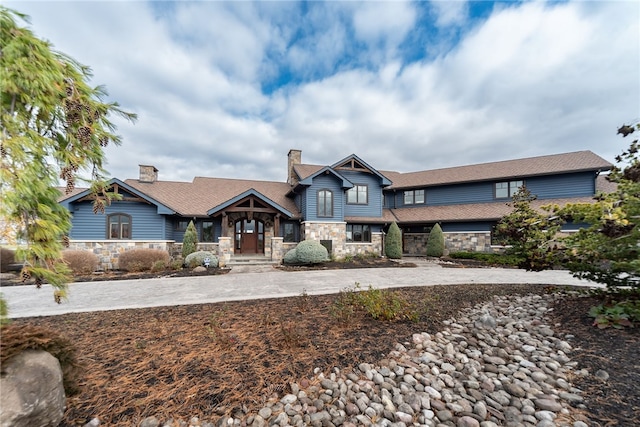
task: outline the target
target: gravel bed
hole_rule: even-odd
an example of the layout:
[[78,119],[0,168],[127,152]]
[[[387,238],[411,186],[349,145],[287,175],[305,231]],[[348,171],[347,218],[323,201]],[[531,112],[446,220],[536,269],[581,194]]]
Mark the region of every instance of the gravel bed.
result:
[[[580,390],[572,386],[572,377],[590,375],[586,370],[577,370],[570,358],[571,346],[567,341],[571,336],[557,337],[545,316],[553,299],[563,296],[552,295],[494,297],[491,301],[462,312],[458,318],[446,321],[442,330],[435,334],[415,333],[411,341],[400,344],[378,364],[362,363],[355,369],[347,371],[336,368],[330,373],[316,372],[313,379],[290,384],[289,391],[276,390],[257,413],[238,413],[209,421],[192,418],[189,422],[149,417],[142,421],[140,427],[285,426],[388,426],[469,427],[520,426],[551,427],[555,426],[586,427],[588,421],[579,410],[585,408]],[[84,427],[97,427],[101,423],[95,418]]]

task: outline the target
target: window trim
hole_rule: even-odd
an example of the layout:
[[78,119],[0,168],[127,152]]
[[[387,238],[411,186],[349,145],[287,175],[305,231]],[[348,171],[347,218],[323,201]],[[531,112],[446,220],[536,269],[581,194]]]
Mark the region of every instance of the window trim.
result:
[[[205,220],[201,222],[200,227],[200,242],[207,243],[215,243],[215,222],[212,220]],[[207,224],[208,223],[212,224],[211,225],[211,240],[205,240],[204,234],[205,232],[205,224]]]
[[[299,232],[299,228],[296,223],[292,222],[283,222],[282,227],[282,231],[283,243],[295,243],[300,241]],[[286,230],[287,226],[291,226],[292,230],[292,239],[288,239]]]
[[[372,239],[372,235],[371,226],[368,224],[359,224],[355,223],[353,224],[346,224],[346,234],[345,238],[347,243],[371,243]],[[368,236],[368,240],[354,240],[355,233],[353,227],[361,227],[360,234],[361,232],[361,236]]]
[[[354,186],[346,191],[346,203],[350,205],[368,205],[369,188],[368,184],[354,184]],[[365,202],[359,200],[359,195],[360,193],[359,188],[365,188]],[[354,202],[349,201],[349,193],[355,192],[356,201]]]
[[[132,240],[132,216],[129,214],[121,212],[115,212],[107,215],[106,222],[106,240]],[[129,227],[129,237],[122,237],[122,224],[125,224],[121,221],[121,217],[127,218]],[[111,229],[112,223],[112,218],[118,217],[118,237],[112,237]]]
[[[426,193],[424,189],[415,189],[413,190],[407,190],[403,191],[403,205],[408,205],[425,204],[426,202]],[[421,191],[422,195],[422,201],[418,202],[416,200],[416,193]],[[407,202],[407,197],[410,192],[411,198],[411,202]]]
[[[318,218],[334,218],[334,193],[332,190],[325,188],[318,190],[316,194],[316,214]],[[323,197],[323,201],[322,205],[324,214],[321,214],[321,202],[320,204],[321,196],[320,198],[321,193],[330,194],[330,201],[329,206],[327,206],[326,195]]]
[[[494,199],[504,200],[508,199],[512,199],[514,194],[521,188],[525,186],[525,180],[511,180],[509,181],[505,181],[495,182],[493,188],[494,195]],[[506,188],[507,194],[506,196],[498,196],[498,185],[503,185],[506,184]],[[505,190],[502,187],[501,190]]]
[[[174,225],[174,231],[182,232],[186,232],[187,227],[188,227],[190,220],[181,219],[177,219]],[[181,227],[182,222],[187,224],[183,227]]]

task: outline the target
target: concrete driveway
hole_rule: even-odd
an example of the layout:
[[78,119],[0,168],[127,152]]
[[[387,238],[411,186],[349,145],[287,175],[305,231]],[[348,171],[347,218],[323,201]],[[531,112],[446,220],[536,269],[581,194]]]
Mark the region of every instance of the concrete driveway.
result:
[[10,318],[57,315],[67,313],[219,302],[227,301],[295,296],[305,292],[310,295],[336,293],[347,287],[352,287],[356,282],[365,288],[371,285],[377,288],[457,284],[526,284],[588,286],[597,286],[591,282],[575,279],[566,271],[527,272],[523,270],[494,268],[444,268],[437,264],[422,263],[416,268],[380,268],[286,272],[270,267],[244,267],[232,270],[229,274],[224,275],[183,278],[167,278],[75,283],[69,285],[68,300],[59,305],[53,301],[53,288],[46,284],[40,289],[30,286],[1,287],[1,291],[7,301]]

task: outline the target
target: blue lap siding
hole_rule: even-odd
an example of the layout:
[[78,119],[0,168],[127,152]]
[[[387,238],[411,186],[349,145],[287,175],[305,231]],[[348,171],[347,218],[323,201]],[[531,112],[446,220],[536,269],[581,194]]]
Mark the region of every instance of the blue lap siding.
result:
[[131,216],[131,222],[132,240],[167,240],[168,225],[164,216],[158,215],[156,206],[137,202],[115,201],[105,208],[105,214],[94,214],[91,201],[73,203],[71,211],[73,226],[70,233],[70,238],[76,240],[103,240],[107,238],[107,218],[109,214],[118,213],[126,214]]

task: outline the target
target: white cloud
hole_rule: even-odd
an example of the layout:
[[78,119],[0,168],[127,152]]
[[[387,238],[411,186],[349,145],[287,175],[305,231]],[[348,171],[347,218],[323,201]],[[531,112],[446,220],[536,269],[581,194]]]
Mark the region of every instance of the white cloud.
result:
[[[426,16],[419,17],[414,4],[393,2],[330,2],[326,3],[244,2],[145,3],[141,2],[21,2],[8,5],[32,16],[33,30],[95,71],[94,84],[106,84],[112,98],[141,117],[135,126],[117,119],[124,145],[108,149],[108,169],[119,178],[137,177],[138,164],[152,164],[159,168],[161,180],[191,180],[195,175],[285,180],[288,149],[302,149],[304,162],[330,164],[353,152],[379,169],[407,171],[588,149],[610,160],[624,148],[627,141],[615,136],[616,126],[640,117],[638,101],[640,66],[640,4],[632,2],[607,2],[527,3],[498,8],[484,21],[470,20],[467,3],[435,2],[438,15],[427,25],[462,28],[459,43],[435,58],[403,63],[397,51]],[[292,83],[265,94],[261,85],[277,80],[279,71],[294,73]],[[415,51],[427,50],[427,41]]]
[[435,25],[438,27],[458,26],[466,22],[468,18],[468,4],[466,1],[458,0],[453,1],[431,0],[430,3],[432,10],[436,17],[435,20]]

